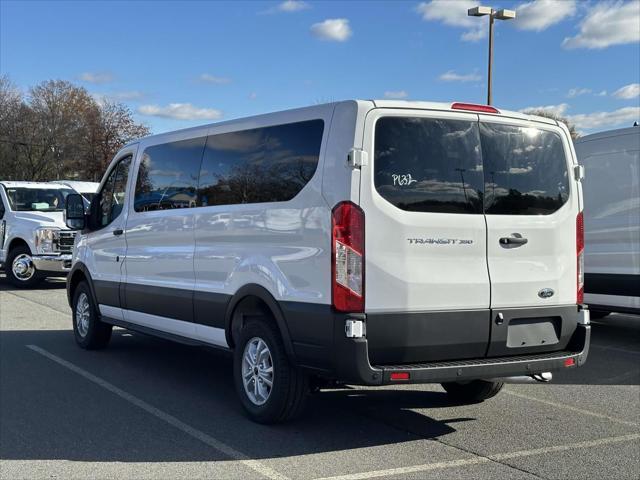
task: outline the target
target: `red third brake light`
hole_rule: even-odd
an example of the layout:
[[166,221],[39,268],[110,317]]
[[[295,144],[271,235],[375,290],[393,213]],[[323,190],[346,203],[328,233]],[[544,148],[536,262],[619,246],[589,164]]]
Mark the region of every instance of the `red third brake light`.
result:
[[580,212],[577,217],[576,222],[576,243],[577,265],[577,304],[581,304],[584,303],[584,245],[585,247],[584,238],[584,225],[583,212]]
[[359,313],[364,312],[364,213],[360,207],[351,202],[341,202],[335,206],[332,212],[332,302],[335,309],[342,312],[350,312]]
[[451,105],[451,109],[458,110],[464,110],[477,112],[498,114],[501,113],[497,109],[491,106],[487,105],[474,104],[466,103],[462,103],[456,102]]

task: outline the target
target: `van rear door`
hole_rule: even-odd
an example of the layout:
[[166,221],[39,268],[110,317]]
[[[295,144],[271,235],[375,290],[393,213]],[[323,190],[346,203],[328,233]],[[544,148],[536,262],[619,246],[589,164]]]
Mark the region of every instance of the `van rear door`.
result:
[[[480,134],[484,171],[484,208],[487,225],[487,256],[491,286],[492,329],[488,356],[509,355],[561,348],[576,327],[566,309],[566,319],[561,305],[575,311],[577,288],[576,221],[580,210],[578,184],[573,175],[573,155],[569,138],[559,127],[480,114]],[[538,307],[552,307],[545,310]]]
[[361,169],[361,189],[360,204],[365,214],[365,307],[370,360],[375,364],[484,357],[490,333],[490,290],[486,253],[486,227],[482,207],[483,176],[477,115],[469,113],[400,109],[373,109],[366,116],[364,149],[369,160]]

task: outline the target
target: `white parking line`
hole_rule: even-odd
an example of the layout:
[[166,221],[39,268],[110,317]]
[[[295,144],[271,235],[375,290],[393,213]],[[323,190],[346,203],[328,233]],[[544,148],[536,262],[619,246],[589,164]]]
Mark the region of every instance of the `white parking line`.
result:
[[509,389],[504,389],[503,391],[508,394],[513,396],[559,408],[572,411],[584,415],[608,420],[612,422],[634,427],[639,427],[638,423],[617,418],[605,414],[566,404],[551,401],[534,397],[513,391]]
[[630,434],[622,436],[611,437],[594,440],[528,450],[523,450],[473,458],[447,461],[434,463],[365,472],[329,477],[325,477],[316,480],[364,480],[375,478],[397,475],[404,475],[440,469],[454,468],[458,467],[481,464],[492,462],[501,462],[507,460],[518,458],[566,451],[569,450],[595,447],[609,444],[625,442],[640,439],[640,434]]
[[108,382],[65,360],[35,345],[27,345],[28,348],[89,380],[161,420],[180,430],[190,436],[215,449],[267,478],[271,480],[290,480],[285,476],[257,460],[251,459],[246,455],[230,446],[164,412]]

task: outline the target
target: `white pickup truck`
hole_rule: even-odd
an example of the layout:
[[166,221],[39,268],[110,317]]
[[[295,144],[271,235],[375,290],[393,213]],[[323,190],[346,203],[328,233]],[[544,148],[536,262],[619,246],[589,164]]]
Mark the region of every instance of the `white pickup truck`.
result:
[[75,191],[62,184],[13,181],[0,181],[0,267],[4,268],[8,281],[15,286],[21,288],[31,288],[46,276],[65,276],[71,268],[71,257],[76,233],[66,227],[63,217],[66,196]]

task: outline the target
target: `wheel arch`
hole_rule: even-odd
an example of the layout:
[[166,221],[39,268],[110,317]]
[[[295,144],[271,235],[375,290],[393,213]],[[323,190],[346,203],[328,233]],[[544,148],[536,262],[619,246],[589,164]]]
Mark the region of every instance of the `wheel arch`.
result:
[[20,237],[14,237],[9,241],[7,249],[7,253],[11,252],[14,249],[19,246],[26,246],[32,254],[33,254],[32,250],[28,242],[22,238]]
[[287,355],[292,361],[295,361],[295,354],[292,341],[290,336],[285,317],[277,301],[266,288],[256,284],[247,284],[239,289],[232,297],[227,306],[225,317],[225,334],[227,343],[231,349],[234,347],[234,333],[241,325],[237,323],[242,321],[237,310],[246,308],[249,313],[253,310],[257,309],[262,311],[266,313],[270,314],[281,334]]
[[69,305],[73,308],[72,304],[75,291],[78,285],[82,281],[86,281],[89,287],[92,296],[95,301],[97,301],[97,299],[93,283],[91,276],[86,266],[81,262],[76,262],[67,276],[67,296]]

